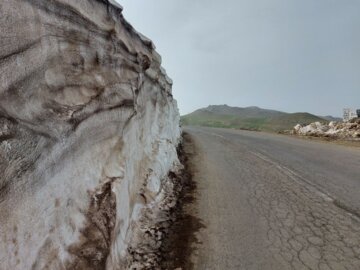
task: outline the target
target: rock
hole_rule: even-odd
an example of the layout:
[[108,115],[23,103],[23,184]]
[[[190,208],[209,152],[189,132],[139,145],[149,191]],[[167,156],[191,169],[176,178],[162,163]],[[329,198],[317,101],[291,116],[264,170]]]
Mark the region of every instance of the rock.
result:
[[[177,173],[182,167],[178,160],[176,150],[180,137],[178,108],[171,91],[172,83],[161,66],[161,58],[150,40],[135,31],[122,15],[122,8],[111,0],[51,0],[2,0],[0,4],[0,49],[0,269],[130,269],[135,262],[132,257],[143,242],[142,231],[156,223],[156,213],[167,197],[172,195],[173,180],[168,175],[169,171]],[[151,188],[147,183],[151,173]]]

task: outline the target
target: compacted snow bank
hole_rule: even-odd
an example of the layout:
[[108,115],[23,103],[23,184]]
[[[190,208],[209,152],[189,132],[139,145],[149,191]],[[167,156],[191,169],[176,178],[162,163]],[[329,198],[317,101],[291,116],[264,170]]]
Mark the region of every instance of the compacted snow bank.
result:
[[0,4],[1,15],[0,65],[0,269],[22,270],[31,269],[150,269],[156,260],[150,251],[159,247],[162,234],[156,227],[157,222],[167,218],[165,214],[175,203],[176,176],[182,169],[176,150],[180,140],[179,113],[171,92],[172,82],[161,67],[161,59],[150,40],[138,33],[123,19],[121,7],[104,0],[53,0],[3,0]]
[[304,126],[300,125],[301,124],[296,125],[292,131],[292,134],[308,136],[327,137],[337,139],[360,139],[360,118],[350,120],[349,122],[330,122],[329,124],[325,124],[318,122],[312,123],[308,125]]

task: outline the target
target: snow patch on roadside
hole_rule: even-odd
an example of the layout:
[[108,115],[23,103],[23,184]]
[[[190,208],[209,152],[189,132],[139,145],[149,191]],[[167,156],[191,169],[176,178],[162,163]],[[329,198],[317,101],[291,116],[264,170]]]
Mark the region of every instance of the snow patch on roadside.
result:
[[360,139],[360,118],[350,120],[349,122],[333,122],[333,121],[328,124],[324,124],[319,122],[312,123],[308,125],[304,126],[297,124],[292,131],[292,134],[307,136],[327,137],[331,138],[350,139]]

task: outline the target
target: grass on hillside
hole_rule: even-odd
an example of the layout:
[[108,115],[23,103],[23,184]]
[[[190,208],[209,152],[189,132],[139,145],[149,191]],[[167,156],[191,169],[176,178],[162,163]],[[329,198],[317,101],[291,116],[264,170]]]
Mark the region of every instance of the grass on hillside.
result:
[[297,123],[303,124],[307,124],[318,121],[327,122],[320,118],[315,116],[308,113],[298,113],[282,115],[277,117],[271,118],[243,118],[238,116],[230,115],[224,115],[209,113],[211,112],[202,111],[200,112],[198,111],[181,117],[181,121],[183,125],[192,125],[212,127],[225,128],[230,128],[251,130],[264,131],[270,131],[277,132],[292,129]]

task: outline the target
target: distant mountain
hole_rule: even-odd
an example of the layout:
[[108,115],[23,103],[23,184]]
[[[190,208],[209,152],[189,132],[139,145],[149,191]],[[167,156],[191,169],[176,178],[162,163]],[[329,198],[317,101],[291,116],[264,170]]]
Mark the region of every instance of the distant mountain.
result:
[[327,116],[319,116],[319,117],[324,119],[330,122],[330,121],[341,122],[343,121],[343,119],[339,117],[334,117],[329,115]]
[[236,107],[231,107],[227,105],[211,105],[206,108],[204,108],[197,111],[202,111],[211,112],[216,114],[227,115],[233,115],[240,116],[244,118],[250,118],[269,117],[275,117],[286,114],[280,111],[264,109],[254,106],[244,108]]
[[309,124],[316,121],[323,122],[328,122],[325,119],[308,113],[289,113],[273,110],[264,109],[257,107],[248,107],[244,108],[236,107],[231,107],[227,105],[211,105],[206,108],[203,108],[181,117],[182,125],[196,125],[214,127],[232,128],[265,131],[280,131],[292,129],[297,124]]

